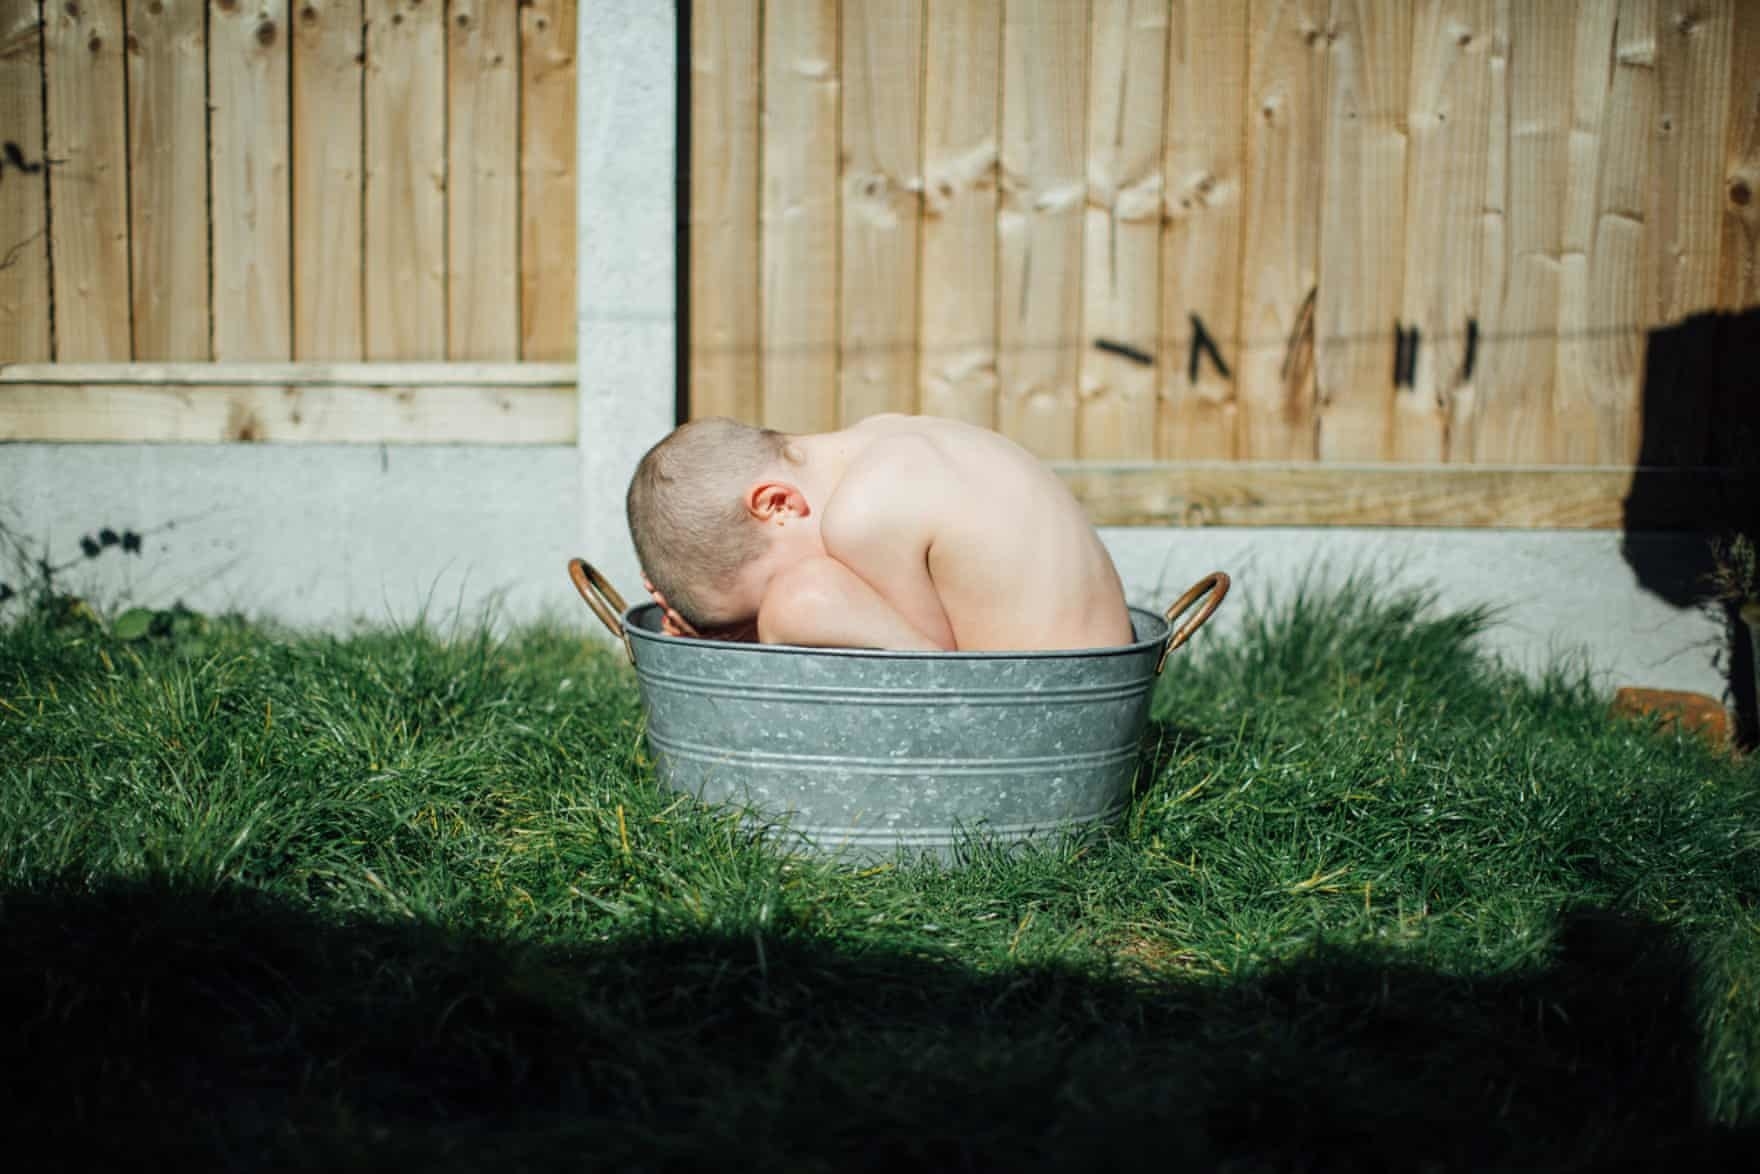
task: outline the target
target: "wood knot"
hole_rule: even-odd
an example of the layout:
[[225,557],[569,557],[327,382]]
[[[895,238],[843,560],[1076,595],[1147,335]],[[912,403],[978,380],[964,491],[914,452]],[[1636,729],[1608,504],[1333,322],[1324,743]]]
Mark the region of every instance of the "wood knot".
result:
[[228,12],[235,11],[237,7],[237,0],[216,0],[216,7],[223,12]]
[[1752,189],[1746,181],[1738,178],[1729,183],[1728,195],[1731,202],[1738,206],[1748,206],[1752,199]]
[[310,4],[305,4],[300,11],[300,17],[302,21],[308,25],[316,24],[319,18],[319,14],[316,8]]
[[466,11],[460,11],[455,18],[455,23],[460,30],[468,30],[471,25],[471,19],[470,14]]
[[99,35],[93,34],[89,39],[87,43],[87,48],[91,53],[96,54],[102,50],[103,46],[103,40]]
[[254,34],[256,40],[261,46],[268,47],[275,43],[277,35],[277,29],[274,20],[264,20],[258,24]]
[[148,14],[156,16],[162,14],[163,10],[163,5],[162,0],[153,0],[148,4],[147,8]]
[[71,1],[64,5],[64,10],[69,17],[75,20],[79,19],[81,15],[81,10],[79,4]]

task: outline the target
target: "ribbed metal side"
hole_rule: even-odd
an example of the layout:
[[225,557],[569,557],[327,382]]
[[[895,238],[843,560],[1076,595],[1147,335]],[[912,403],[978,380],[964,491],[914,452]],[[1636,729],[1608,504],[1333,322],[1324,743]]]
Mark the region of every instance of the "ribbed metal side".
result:
[[1059,833],[1117,817],[1126,803],[1167,626],[1158,614],[1132,609],[1137,642],[1120,648],[1071,653],[891,653],[727,644],[662,637],[657,609],[643,604],[625,614],[660,780],[707,802],[736,804],[764,823],[779,822],[814,848],[856,859],[891,856],[898,847],[948,856],[961,837],[975,833],[1003,842]]

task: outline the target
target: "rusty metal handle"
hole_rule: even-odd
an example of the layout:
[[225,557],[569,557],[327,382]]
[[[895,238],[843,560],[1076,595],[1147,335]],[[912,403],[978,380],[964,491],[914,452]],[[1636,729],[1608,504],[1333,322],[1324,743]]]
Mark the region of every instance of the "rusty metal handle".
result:
[[633,650],[622,617],[626,609],[625,601],[605,576],[590,564],[577,557],[570,559],[567,565],[568,573],[578,592],[598,619],[623,645],[630,662],[634,663]]
[[1201,579],[1176,600],[1165,612],[1165,620],[1171,628],[1175,619],[1190,610],[1202,598],[1204,604],[1169,635],[1156,669],[1157,676],[1161,673],[1171,652],[1185,644],[1190,638],[1215,612],[1225,597],[1230,587],[1230,576],[1221,572],[1214,572]]

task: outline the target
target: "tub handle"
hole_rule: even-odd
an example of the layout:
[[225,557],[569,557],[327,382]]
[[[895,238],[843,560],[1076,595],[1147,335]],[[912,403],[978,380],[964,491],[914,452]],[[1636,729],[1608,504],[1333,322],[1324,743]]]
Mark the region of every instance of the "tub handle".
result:
[[1173,603],[1165,613],[1165,620],[1171,628],[1176,618],[1190,610],[1200,599],[1204,599],[1203,605],[1169,635],[1156,669],[1157,676],[1162,672],[1170,652],[1184,645],[1195,632],[1214,614],[1229,590],[1231,578],[1223,572],[1213,572],[1198,581]]
[[577,557],[570,559],[567,565],[569,575],[577,590],[594,614],[611,633],[620,640],[632,665],[635,661],[631,644],[622,617],[626,610],[625,601],[605,576],[590,564]]

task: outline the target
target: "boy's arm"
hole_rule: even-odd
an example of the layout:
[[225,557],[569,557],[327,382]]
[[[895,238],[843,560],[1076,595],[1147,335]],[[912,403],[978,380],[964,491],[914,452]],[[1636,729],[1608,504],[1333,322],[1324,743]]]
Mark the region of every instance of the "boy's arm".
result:
[[944,462],[933,446],[917,437],[903,436],[878,440],[848,472],[826,509],[821,531],[827,554],[859,578],[889,609],[938,646],[951,649],[957,645],[938,590],[929,571],[929,554],[955,487],[948,485]]
[[760,642],[813,646],[927,651],[948,650],[911,624],[859,576],[833,558],[810,558],[783,571],[771,584],[759,612],[757,626]]

